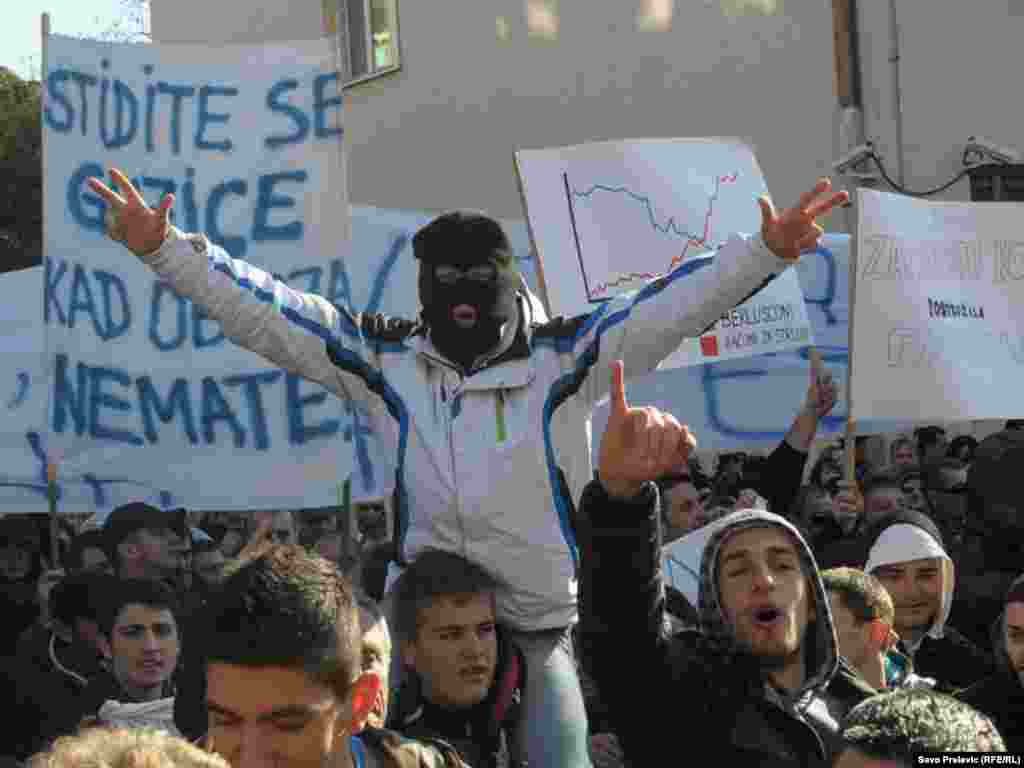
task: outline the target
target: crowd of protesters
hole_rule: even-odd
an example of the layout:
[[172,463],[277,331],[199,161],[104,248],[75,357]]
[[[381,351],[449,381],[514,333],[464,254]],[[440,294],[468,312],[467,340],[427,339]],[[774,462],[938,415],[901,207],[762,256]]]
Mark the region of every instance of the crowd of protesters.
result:
[[[825,446],[813,468],[805,467],[817,419],[810,419],[810,433],[794,431],[767,457],[722,453],[709,474],[694,457],[650,479],[658,513],[647,520],[628,504],[616,522],[602,508],[613,504],[598,481],[586,490],[578,520],[583,557],[583,622],[574,635],[586,701],[591,762],[601,768],[646,763],[645,750],[663,750],[652,711],[627,693],[672,697],[662,708],[681,724],[710,733],[721,727],[750,729],[722,736],[738,754],[780,764],[816,755],[815,736],[832,762],[883,758],[883,738],[863,724],[891,718],[894,732],[934,725],[928,712],[944,711],[1013,751],[1024,749],[1024,585],[1019,569],[1024,527],[1013,492],[1014,470],[1024,468],[1024,425],[1014,420],[979,444],[973,437],[945,441],[940,427],[921,428],[912,436],[886,436],[888,462],[874,467],[860,454],[856,484],[842,481],[841,439]],[[238,657],[223,649],[226,667],[289,667],[305,653],[284,637],[288,620],[301,638],[304,625],[289,597],[275,593],[251,598],[252,627],[221,613],[225,582],[241,593],[270,587],[244,575],[264,568],[299,592],[329,578],[355,608],[360,635],[355,661],[379,681],[368,699],[363,732],[387,727],[434,749],[437,764],[516,766],[512,743],[528,678],[522,652],[498,620],[494,599],[500,585],[486,567],[435,549],[420,556],[385,597],[379,552],[389,549],[381,506],[258,513],[164,511],[136,502],[116,508],[99,527],[79,518],[61,518],[58,529],[59,564],[49,563],[52,529],[46,515],[10,515],[0,520],[0,572],[3,576],[6,726],[0,752],[13,765],[59,744],[49,759],[58,760],[73,734],[104,725],[110,736],[87,736],[98,749],[129,743],[146,749],[155,729],[209,746],[212,725],[227,717],[194,667],[211,665],[210,620],[228,624]],[[743,646],[743,620],[728,616],[726,551],[758,528],[793,546],[790,563],[809,579],[804,598],[812,608],[799,640],[812,663],[791,686],[807,698],[799,707],[785,702],[773,684],[752,695],[758,674],[753,633]],[[713,528],[703,563],[701,596],[696,604],[659,582],[658,573],[637,568],[637,552]],[[785,614],[782,560],[758,562],[755,546],[740,571],[765,580],[760,610]],[[834,389],[826,382],[808,391],[808,411],[824,416],[834,404]],[[935,732],[933,749],[962,749],[964,735]],[[641,656],[670,669],[645,678]],[[248,760],[211,743],[236,768]],[[253,703],[269,694],[251,682]],[[142,728],[131,741],[117,728]]]
[[[813,365],[806,398],[780,444],[768,456],[721,455],[710,478],[695,461],[685,415],[628,406],[623,379],[652,371],[686,337],[696,335],[812,249],[823,232],[816,219],[849,199],[824,180],[782,213],[762,197],[760,234],[731,237],[714,258],[695,257],[678,270],[579,318],[547,320],[524,284],[500,224],[476,211],[442,214],[413,237],[420,301],[416,321],[354,314],[235,258],[200,234],[170,226],[171,195],[151,209],[123,172],[111,170],[116,192],[96,178],[88,183],[106,204],[105,229],[177,292],[203,308],[231,340],[288,370],[365,404],[382,443],[394,447],[396,484],[392,502],[332,513],[195,514],[132,503],[113,510],[96,531],[59,529],[57,543],[47,521],[12,518],[2,553],[9,590],[8,720],[0,755],[37,766],[226,762],[233,768],[264,766],[462,766],[554,768],[636,766],[683,761],[702,746],[727,764],[740,757],[759,765],[911,765],[916,751],[1020,749],[1024,588],[1018,580],[1024,527],[1013,479],[1024,463],[1024,433],[1015,424],[976,445],[924,427],[910,441],[892,440],[891,466],[871,466],[860,441],[854,473],[847,478],[835,447],[807,466],[820,421],[837,403],[835,384]],[[664,552],[694,537],[702,541],[694,591],[665,586]],[[590,468],[588,421],[592,406],[607,395],[612,404],[596,474]],[[61,563],[43,561],[56,548]]]

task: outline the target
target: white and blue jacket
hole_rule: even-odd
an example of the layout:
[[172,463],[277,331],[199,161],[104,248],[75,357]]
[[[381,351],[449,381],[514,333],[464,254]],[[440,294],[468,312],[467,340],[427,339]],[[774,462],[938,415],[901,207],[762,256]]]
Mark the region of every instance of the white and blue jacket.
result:
[[686,338],[698,335],[788,265],[756,238],[733,236],[715,257],[691,257],[672,273],[635,292],[602,304],[589,315],[536,324],[528,301],[520,301],[521,321],[513,340],[500,353],[467,376],[435,350],[425,328],[415,323],[353,314],[319,296],[293,290],[267,272],[234,258],[202,236],[173,231],[160,249],[142,258],[178,293],[189,298],[220,323],[227,337],[280,367],[318,383],[339,396],[363,401],[394,471],[397,554],[401,563],[411,561],[427,547],[456,552],[486,568],[500,580],[499,620],[522,632],[567,627],[577,620],[576,577],[578,557],[573,527],[573,501],[592,477],[589,420],[593,405],[608,394],[611,361],[623,359],[627,376],[639,376],[652,370]]

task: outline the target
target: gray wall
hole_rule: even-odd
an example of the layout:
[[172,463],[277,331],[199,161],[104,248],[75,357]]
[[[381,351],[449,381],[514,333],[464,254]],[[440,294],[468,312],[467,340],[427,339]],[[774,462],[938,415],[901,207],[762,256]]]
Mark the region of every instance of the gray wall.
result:
[[[1019,0],[977,0],[971,3],[930,0],[898,0],[895,4],[895,22],[898,32],[899,111],[897,113],[891,51],[892,16],[890,0],[860,0],[859,15],[867,134],[878,141],[891,176],[899,169],[899,138],[902,133],[904,185],[916,190],[934,187],[952,178],[962,167],[961,158],[965,140],[974,133],[1024,152],[1024,65],[1020,52],[1024,31],[1024,4]],[[970,195],[966,178],[935,199],[968,200]]]
[[[561,0],[557,42],[529,35],[524,0],[399,0],[402,65],[400,72],[356,85],[349,90],[350,192],[353,202],[390,208],[441,210],[461,206],[480,207],[507,219],[523,217],[513,163],[513,150],[625,137],[708,135],[739,135],[753,140],[775,201],[788,205],[819,176],[828,173],[835,150],[831,4],[826,0],[761,0],[746,7],[779,7],[777,15],[754,12],[731,16],[722,9],[738,3],[677,1],[674,22],[669,31],[642,31],[635,20],[642,1]],[[152,0],[152,29],[157,41],[242,41],[317,37],[321,0]],[[496,32],[503,23],[508,34],[501,40]]]

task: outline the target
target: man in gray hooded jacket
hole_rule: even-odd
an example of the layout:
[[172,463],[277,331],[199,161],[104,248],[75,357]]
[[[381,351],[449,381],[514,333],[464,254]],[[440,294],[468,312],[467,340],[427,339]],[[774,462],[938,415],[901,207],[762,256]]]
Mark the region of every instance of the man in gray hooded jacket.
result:
[[653,481],[664,464],[679,463],[691,450],[694,441],[673,417],[650,408],[630,408],[625,401],[621,364],[613,367],[611,416],[602,441],[598,478],[584,490],[581,507],[584,547],[580,629],[583,657],[611,711],[611,719],[630,765],[663,765],[665,757],[693,746],[695,736],[725,764],[784,766],[829,763],[841,749],[839,722],[848,709],[874,692],[840,661],[829,603],[812,554],[799,532],[781,516],[754,510],[742,510],[725,517],[706,545],[701,565],[700,628],[669,636],[663,625],[664,589],[661,578],[659,497]]

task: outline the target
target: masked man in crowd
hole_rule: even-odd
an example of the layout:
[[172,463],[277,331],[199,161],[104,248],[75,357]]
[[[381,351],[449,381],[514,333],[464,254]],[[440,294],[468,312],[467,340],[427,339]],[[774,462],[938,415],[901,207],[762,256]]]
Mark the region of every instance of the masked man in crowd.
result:
[[[628,765],[662,765],[665,755],[678,749],[680,732],[699,734],[703,743],[714,745],[716,757],[728,765],[799,766],[830,761],[841,748],[838,721],[853,705],[875,692],[840,661],[828,599],[812,555],[798,530],[779,515],[743,509],[721,519],[703,551],[699,600],[700,629],[668,636],[663,625],[664,591],[659,569],[660,543],[659,497],[653,481],[664,461],[669,467],[685,459],[692,437],[670,416],[650,408],[630,408],[625,401],[621,365],[615,364],[610,419],[602,439],[598,479],[588,485],[581,503],[583,527],[582,655],[606,701]],[[655,708],[637,706],[640,699],[660,702]]]
[[767,197],[761,199],[762,229],[754,238],[731,237],[715,257],[694,257],[639,291],[603,304],[590,315],[539,323],[507,237],[497,221],[479,213],[455,212],[440,216],[414,235],[413,252],[419,263],[419,322],[355,315],[319,296],[294,291],[267,272],[234,258],[199,234],[185,234],[168,225],[171,195],[151,210],[125,175],[111,171],[120,195],[93,178],[90,187],[108,203],[108,235],[123,243],[180,294],[204,309],[233,341],[343,397],[358,400],[394,461],[395,560],[402,567],[428,547],[450,549],[488,567],[503,584],[498,601],[499,619],[522,636],[531,684],[524,707],[527,723],[518,750],[533,768],[587,765],[586,715],[567,636],[576,619],[576,550],[571,518],[572,500],[591,475],[586,425],[593,405],[608,392],[605,376],[587,376],[593,365],[622,357],[631,376],[651,371],[687,337],[697,335],[815,245],[823,231],[814,220],[848,198],[846,193],[831,194],[829,181],[822,181],[793,208],[777,215]]

